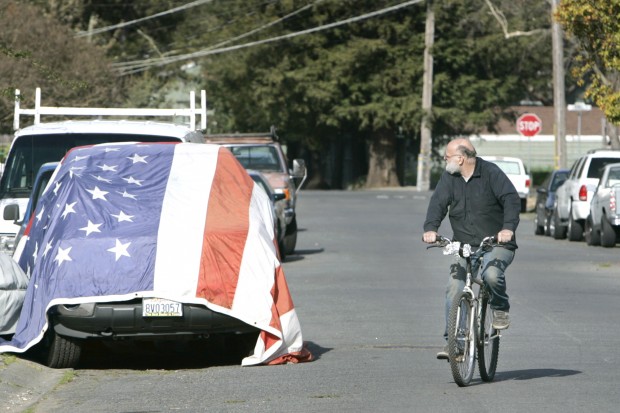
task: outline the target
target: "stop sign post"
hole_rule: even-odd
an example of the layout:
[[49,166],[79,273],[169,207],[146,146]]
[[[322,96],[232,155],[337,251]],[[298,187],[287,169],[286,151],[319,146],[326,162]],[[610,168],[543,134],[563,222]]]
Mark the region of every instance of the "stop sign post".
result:
[[528,137],[532,137],[538,134],[542,129],[542,122],[540,118],[535,114],[531,113],[527,113],[522,115],[517,119],[516,126],[517,131],[523,136]]

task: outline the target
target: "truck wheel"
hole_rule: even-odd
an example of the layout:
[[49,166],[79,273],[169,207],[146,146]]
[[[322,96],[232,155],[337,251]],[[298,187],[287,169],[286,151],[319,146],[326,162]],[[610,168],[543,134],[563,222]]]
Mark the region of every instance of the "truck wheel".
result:
[[569,220],[567,229],[568,233],[568,237],[570,241],[579,241],[583,240],[583,236],[584,230],[583,226],[580,221],[574,219],[572,212],[572,207],[569,213]]
[[284,247],[285,255],[289,255],[293,253],[295,249],[296,245],[297,237],[297,231],[298,233],[296,219],[295,217],[291,222],[286,228],[286,234],[284,240]]
[[603,215],[601,219],[600,241],[602,246],[608,248],[614,247],[616,243],[616,234],[613,227],[604,215]]
[[535,235],[544,235],[545,231],[545,229],[543,223],[540,223],[538,218],[538,214],[536,214],[534,221]]
[[554,209],[550,218],[550,235],[555,239],[566,239],[566,228],[562,225],[557,212],[557,209]]
[[593,227],[592,218],[590,214],[585,223],[585,238],[587,245],[593,246],[600,245],[600,232]]
[[46,365],[51,368],[74,368],[77,364],[81,355],[82,345],[81,340],[60,336],[50,327],[47,333],[47,350]]

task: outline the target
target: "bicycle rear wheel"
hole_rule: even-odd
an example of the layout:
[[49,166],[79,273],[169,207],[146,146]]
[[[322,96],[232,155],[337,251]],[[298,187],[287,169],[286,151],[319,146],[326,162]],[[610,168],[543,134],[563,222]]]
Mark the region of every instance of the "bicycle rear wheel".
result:
[[449,360],[454,380],[461,387],[469,385],[474,373],[475,366],[474,362],[475,358],[476,342],[475,338],[476,332],[474,306],[470,296],[465,293],[460,293],[455,298],[452,305],[449,316],[448,329],[448,348]]
[[488,382],[492,381],[495,375],[498,359],[500,339],[499,331],[495,330],[492,326],[492,311],[489,304],[489,297],[488,293],[483,293],[480,303],[481,308],[480,313],[480,320],[477,347],[478,363],[480,375],[482,380]]

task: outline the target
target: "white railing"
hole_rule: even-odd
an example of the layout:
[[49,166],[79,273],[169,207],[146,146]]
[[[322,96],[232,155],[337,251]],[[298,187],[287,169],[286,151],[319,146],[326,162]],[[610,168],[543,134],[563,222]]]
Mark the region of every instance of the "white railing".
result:
[[24,109],[20,108],[20,91],[16,88],[15,98],[14,131],[19,129],[21,115],[27,115],[34,116],[34,124],[40,124],[42,115],[71,116],[87,116],[94,117],[109,116],[132,117],[185,117],[189,118],[189,125],[191,130],[196,130],[196,116],[200,115],[200,129],[205,130],[207,123],[207,114],[206,93],[203,89],[201,92],[201,104],[199,108],[196,108],[194,91],[190,91],[190,108],[166,109],[158,108],[154,109],[136,108],[98,108],[76,107],[53,107],[41,105],[41,92],[40,88],[36,88],[34,109]]

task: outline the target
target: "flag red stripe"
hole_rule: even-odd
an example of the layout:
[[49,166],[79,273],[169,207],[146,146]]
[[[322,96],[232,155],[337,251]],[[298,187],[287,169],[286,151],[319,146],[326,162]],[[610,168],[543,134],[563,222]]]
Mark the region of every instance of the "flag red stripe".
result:
[[248,232],[249,220],[249,209],[252,193],[253,181],[234,157],[226,148],[220,148],[216,170],[209,197],[203,242],[201,264],[196,292],[198,297],[202,297],[214,304],[231,309],[237,285],[240,267]]

